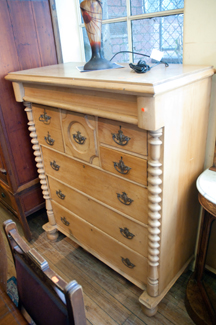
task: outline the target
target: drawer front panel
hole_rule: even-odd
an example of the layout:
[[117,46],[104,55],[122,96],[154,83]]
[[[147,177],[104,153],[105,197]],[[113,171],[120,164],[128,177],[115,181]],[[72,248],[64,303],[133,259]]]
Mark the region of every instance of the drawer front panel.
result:
[[143,159],[133,156],[114,150],[104,147],[101,146],[100,149],[101,164],[103,169],[109,171],[125,178],[142,184],[147,186],[147,160]]
[[147,227],[144,227],[130,220],[100,204],[89,198],[53,179],[49,176],[49,183],[51,195],[52,199],[80,217],[84,219],[112,237],[119,241],[125,245],[136,251],[142,255],[147,257],[147,248],[148,232]]
[[5,204],[12,208],[14,210],[16,210],[16,205],[15,200],[12,194],[10,194],[1,184],[0,187],[0,200]]
[[33,104],[32,103],[32,108],[34,119],[35,125],[39,127],[44,126],[50,127],[56,129],[61,129],[59,109],[45,106],[41,106]]
[[65,234],[76,240],[80,245],[87,249],[97,257],[108,263],[111,266],[127,275],[133,279],[139,282],[142,287],[146,284],[147,276],[147,259],[134,251],[129,249],[101,231],[83,220],[77,217],[54,202],[53,203],[53,209],[58,227],[59,230],[63,229]]
[[98,124],[99,142],[113,146],[117,148],[122,149],[129,151],[146,156],[147,156],[147,131],[140,129],[136,126],[125,123],[123,123],[116,121],[99,118],[98,120]]
[[[79,190],[87,194],[132,217],[146,224],[147,222],[147,189],[136,185],[125,180],[117,178],[116,176],[108,174],[98,169],[77,161],[71,158],[62,155],[44,147],[42,149],[46,173]],[[53,164],[59,166],[58,170],[52,168]]]
[[52,108],[33,106],[32,108],[36,130],[38,138],[40,144],[48,146],[53,148],[59,151],[64,152],[64,149],[62,133],[60,123],[60,114],[58,109]]

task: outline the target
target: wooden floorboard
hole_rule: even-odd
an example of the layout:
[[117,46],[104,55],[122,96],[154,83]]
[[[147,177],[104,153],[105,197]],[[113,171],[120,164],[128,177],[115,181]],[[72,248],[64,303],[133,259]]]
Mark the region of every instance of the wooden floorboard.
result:
[[[35,248],[48,262],[51,268],[54,270],[67,281],[74,279],[83,286],[85,307],[87,319],[87,324],[100,325],[113,325],[117,324],[126,325],[162,325],[190,325],[194,324],[187,313],[184,303],[186,285],[190,275],[190,272],[183,274],[178,280],[161,302],[158,307],[158,312],[155,316],[150,318],[144,315],[138,299],[143,291],[137,287],[123,277],[90,254],[62,234],[60,234],[57,242],[52,242],[47,239],[46,233],[42,230],[42,225],[48,221],[45,213],[37,213],[28,219],[29,225],[34,239],[28,244]],[[8,279],[12,276],[16,276],[12,258],[8,245],[5,237],[5,241],[8,258]],[[0,224],[2,225],[3,221],[10,218],[16,221],[4,208],[0,206]],[[19,233],[24,237],[20,226],[17,222]]]

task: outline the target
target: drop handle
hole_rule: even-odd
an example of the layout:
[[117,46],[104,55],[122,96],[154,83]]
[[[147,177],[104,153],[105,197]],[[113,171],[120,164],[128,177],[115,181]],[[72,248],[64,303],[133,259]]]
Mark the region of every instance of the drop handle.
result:
[[39,117],[39,121],[45,123],[43,124],[49,125],[51,121],[51,117],[47,115],[45,108],[44,110],[44,114],[41,114]]
[[56,171],[59,171],[60,167],[56,162],[54,159],[53,162],[50,162],[50,166]]
[[56,140],[52,139],[49,133],[49,130],[47,136],[44,137],[45,140],[48,145],[53,146],[55,141]]
[[118,132],[119,133],[112,133],[112,138],[116,144],[123,146],[127,145],[129,141],[131,138],[127,136],[124,135],[122,130],[121,129],[121,125],[120,128]]
[[117,192],[117,197],[120,202],[125,205],[132,205],[130,204],[134,201],[132,199],[127,196],[126,192],[122,192],[122,194],[118,193]]
[[113,162],[114,166],[114,167],[116,170],[118,172],[122,174],[128,174],[131,168],[131,167],[126,166],[123,161],[122,156],[118,163],[117,162]]
[[78,132],[75,134],[73,134],[73,138],[76,143],[82,145],[85,143],[86,137],[82,136],[80,131],[76,131]]
[[64,225],[69,226],[70,224],[69,220],[68,222],[67,219],[65,217],[61,217],[61,220]]
[[121,257],[122,261],[122,262],[126,267],[131,268],[131,269],[135,267],[136,266],[132,263],[131,262],[128,258],[125,258]]
[[120,228],[120,233],[126,238],[132,240],[135,235],[130,232],[128,228],[125,227],[124,229],[122,228]]
[[66,199],[65,198],[65,195],[63,194],[61,190],[57,191],[56,190],[56,195],[62,200]]

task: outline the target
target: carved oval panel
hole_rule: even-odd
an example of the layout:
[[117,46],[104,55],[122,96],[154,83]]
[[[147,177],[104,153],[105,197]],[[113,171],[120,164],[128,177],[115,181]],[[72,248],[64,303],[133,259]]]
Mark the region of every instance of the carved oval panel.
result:
[[77,158],[79,158],[88,162],[98,165],[97,160],[98,155],[97,134],[96,130],[97,124],[97,118],[94,116],[88,115],[67,111],[62,110],[61,114],[63,137],[64,137],[65,151],[67,154]]

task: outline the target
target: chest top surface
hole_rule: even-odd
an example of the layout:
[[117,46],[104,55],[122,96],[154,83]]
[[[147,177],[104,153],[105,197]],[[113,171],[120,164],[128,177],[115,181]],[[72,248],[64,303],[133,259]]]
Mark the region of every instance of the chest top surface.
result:
[[128,64],[124,64],[123,68],[106,70],[101,70],[86,72],[81,72],[76,68],[83,63],[74,63],[67,63],[32,69],[9,73],[6,77],[6,79],[17,82],[42,84],[51,85],[58,85],[72,87],[83,87],[90,88],[105,89],[108,91],[119,91],[127,93],[144,93],[152,95],[179,87],[199,79],[211,76],[214,72],[213,68],[209,66],[193,66],[172,64],[168,68],[161,64],[155,67],[150,71],[144,74],[138,74],[131,70]]

